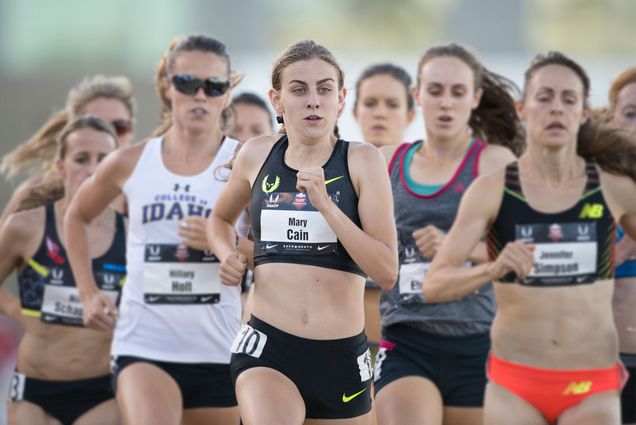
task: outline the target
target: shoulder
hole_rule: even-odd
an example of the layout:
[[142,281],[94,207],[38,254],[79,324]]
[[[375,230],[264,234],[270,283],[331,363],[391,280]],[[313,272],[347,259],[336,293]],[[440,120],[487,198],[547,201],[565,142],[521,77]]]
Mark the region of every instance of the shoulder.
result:
[[142,154],[149,141],[149,138],[139,143],[117,149],[106,157],[101,163],[97,174],[109,180],[113,180],[121,184],[130,177]]
[[487,144],[483,149],[479,158],[479,174],[485,174],[504,167],[510,163],[514,162],[516,158],[512,152],[506,147],[498,145]]
[[232,170],[232,175],[242,175],[250,181],[256,179],[258,173],[274,145],[285,135],[282,134],[269,135],[261,136],[250,139],[238,148],[235,161]]
[[390,145],[386,145],[381,147],[380,150],[384,158],[386,164],[389,165],[395,154],[401,147],[402,146],[408,143],[401,143],[403,144]]
[[33,240],[34,237],[41,233],[44,225],[45,207],[40,207],[24,210],[10,214],[2,227],[2,231],[4,235],[10,237],[16,242],[27,242]]
[[369,143],[357,142],[349,142],[349,163],[359,163],[362,165],[369,162],[374,163],[380,161],[380,163],[384,164],[383,156],[379,149],[373,145]]

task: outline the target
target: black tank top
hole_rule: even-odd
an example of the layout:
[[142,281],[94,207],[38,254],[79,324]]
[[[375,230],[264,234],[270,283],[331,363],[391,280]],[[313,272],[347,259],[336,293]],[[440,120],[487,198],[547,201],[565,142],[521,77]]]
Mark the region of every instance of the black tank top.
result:
[[[65,249],[61,243],[56,226],[55,213],[53,204],[47,204],[45,208],[45,226],[43,239],[34,255],[17,277],[23,314],[32,317],[38,317],[46,323],[76,326],[82,326],[82,306]],[[126,277],[126,249],[124,217],[116,212],[116,226],[113,241],[107,252],[102,256],[92,260],[92,268],[98,287],[112,298],[114,302],[118,302],[120,291]]]
[[587,284],[600,280],[614,278],[614,254],[613,250],[616,226],[602,193],[598,172],[595,165],[591,163],[586,164],[587,181],[583,196],[574,206],[560,213],[542,213],[530,208],[522,192],[519,177],[518,163],[507,165],[505,187],[500,211],[487,236],[489,256],[494,261],[509,241],[522,240],[527,243],[535,244],[535,263],[528,277],[522,281],[512,272],[497,281],[504,283],[516,283],[529,286],[559,286]]
[[[286,165],[284,159],[288,143],[287,136],[283,136],[272,148],[259,173],[252,188],[250,209],[254,239],[254,266],[271,262],[303,264],[340,270],[366,276],[349,255],[323,217],[312,205],[307,194],[296,191],[297,171]],[[329,159],[323,166],[327,192],[332,200],[357,226],[361,227],[358,211],[358,198],[351,181],[348,166],[348,153],[349,143],[338,139]]]

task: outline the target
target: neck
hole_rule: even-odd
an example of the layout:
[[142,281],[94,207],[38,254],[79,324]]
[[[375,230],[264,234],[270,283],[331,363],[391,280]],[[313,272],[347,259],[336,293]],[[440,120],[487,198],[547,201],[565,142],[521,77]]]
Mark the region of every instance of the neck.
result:
[[553,184],[558,185],[566,181],[580,176],[580,162],[576,152],[576,143],[570,143],[564,146],[557,148],[545,148],[529,140],[527,150],[520,160],[520,162],[530,163],[532,168],[540,178]]
[[188,159],[199,158],[203,154],[210,153],[214,154],[217,152],[222,140],[222,134],[221,130],[218,126],[211,130],[205,131],[198,130],[194,131],[175,123],[166,133],[164,141],[164,147],[165,151],[178,156],[182,156]]
[[337,140],[331,133],[323,137],[314,139],[309,139],[297,136],[288,133],[288,147],[285,156],[286,162],[294,168],[299,169],[300,167],[315,166],[322,166],[328,159]]
[[419,151],[421,155],[424,155],[431,158],[436,162],[442,163],[455,160],[459,157],[463,157],[470,143],[471,138],[467,128],[466,131],[462,131],[456,136],[446,139],[440,139],[427,132],[427,140]]

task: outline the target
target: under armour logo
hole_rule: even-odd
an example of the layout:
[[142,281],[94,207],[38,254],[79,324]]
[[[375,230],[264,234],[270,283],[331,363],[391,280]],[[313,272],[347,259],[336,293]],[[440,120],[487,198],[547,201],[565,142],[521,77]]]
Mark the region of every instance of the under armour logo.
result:
[[[177,190],[178,192],[181,187],[179,183],[175,183],[174,185],[174,189],[172,189],[176,192]],[[188,184],[183,187],[183,188],[185,192],[189,192],[190,188],[190,185]]]

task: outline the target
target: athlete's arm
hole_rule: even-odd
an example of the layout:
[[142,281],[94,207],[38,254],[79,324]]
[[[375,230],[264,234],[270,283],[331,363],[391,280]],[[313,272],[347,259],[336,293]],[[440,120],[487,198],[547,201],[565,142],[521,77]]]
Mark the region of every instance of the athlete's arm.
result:
[[[396,282],[398,269],[397,240],[393,210],[393,202],[389,177],[384,160],[378,149],[368,144],[352,144],[349,149],[349,170],[354,187],[358,195],[358,210],[362,229],[353,223],[327,196],[323,177],[321,182],[315,181],[313,190],[316,195],[312,196],[311,189],[306,188],[312,203],[322,214],[333,231],[352,258],[364,272],[384,290],[389,290]],[[321,193],[324,205],[314,203],[317,193]],[[301,178],[299,172],[299,183]]]
[[633,239],[636,239],[636,182],[628,177],[615,175],[600,171],[600,177],[603,194],[611,211],[617,223],[621,225],[626,235]]
[[95,329],[108,331],[114,328],[114,317],[117,313],[117,309],[111,299],[99,290],[94,279],[89,250],[87,227],[99,214],[103,212],[114,199],[122,193],[124,183],[131,174],[143,149],[143,144],[120,149],[109,155],[100,163],[95,173],[82,184],[73,198],[65,215],[64,224],[64,231],[67,251],[78,290],[84,306],[84,320],[86,325]]
[[456,219],[446,238],[438,254],[434,259],[428,271],[422,290],[425,302],[445,302],[459,299],[473,292],[488,282],[513,271],[523,278],[528,273],[531,266],[532,249],[525,246],[520,242],[509,243],[496,260],[468,268],[462,266],[497,215],[502,199],[504,174],[503,170],[481,177],[474,181],[463,196]]
[[208,220],[208,240],[215,255],[221,262],[220,274],[222,283],[229,285],[239,285],[246,268],[247,256],[242,253],[249,249],[254,244],[248,245],[244,237],[243,243],[239,242],[239,251],[237,251],[235,230],[234,225],[238,218],[250,201],[251,193],[250,176],[260,159],[260,164],[264,160],[265,150],[267,146],[271,147],[271,143],[267,137],[259,137],[248,141],[239,151],[233,165],[229,179],[219,197]]
[[[0,257],[0,285],[2,285],[8,276],[16,269],[25,263],[26,259],[31,257],[32,253],[27,251],[33,251],[34,241],[42,231],[42,225],[44,221],[42,208],[30,210],[9,215],[0,229],[0,249],[3,253]],[[0,313],[18,320],[20,319],[20,299],[3,289],[0,289]]]

